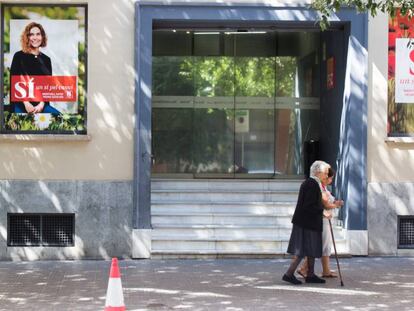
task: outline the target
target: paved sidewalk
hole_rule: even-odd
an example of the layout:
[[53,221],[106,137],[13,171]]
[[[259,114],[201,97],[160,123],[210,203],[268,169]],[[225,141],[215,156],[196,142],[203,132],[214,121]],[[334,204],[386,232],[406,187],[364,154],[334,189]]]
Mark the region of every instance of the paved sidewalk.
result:
[[[281,278],[289,263],[287,259],[240,260],[236,259],[208,260],[120,260],[125,302],[128,311],[155,310],[304,310],[414,310],[414,258],[375,257],[340,258],[345,287],[341,287],[338,279],[329,279],[325,285],[304,285],[295,286],[282,282]],[[105,297],[110,265],[110,261],[42,261],[17,263],[0,261],[0,311],[21,310],[49,311],[104,310]],[[335,267],[335,259],[330,262]],[[317,262],[318,272],[321,265]]]

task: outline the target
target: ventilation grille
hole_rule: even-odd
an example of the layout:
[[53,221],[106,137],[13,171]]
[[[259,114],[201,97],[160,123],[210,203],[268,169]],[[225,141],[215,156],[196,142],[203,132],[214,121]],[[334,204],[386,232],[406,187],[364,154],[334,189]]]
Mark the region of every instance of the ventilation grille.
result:
[[398,229],[399,235],[398,244],[398,248],[413,248],[414,250],[414,216],[399,216],[398,221]]
[[57,246],[62,247],[74,245],[74,224],[75,219],[74,214],[8,214],[8,246]]

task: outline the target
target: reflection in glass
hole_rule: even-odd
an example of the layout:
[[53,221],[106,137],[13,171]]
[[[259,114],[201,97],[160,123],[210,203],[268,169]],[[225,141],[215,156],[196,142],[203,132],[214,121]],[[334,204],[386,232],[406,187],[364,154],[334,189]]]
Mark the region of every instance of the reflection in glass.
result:
[[153,75],[152,90],[152,95],[169,96],[175,95],[176,96],[194,96],[193,71],[192,57],[163,56],[165,57],[153,57],[152,70]]
[[233,144],[234,140],[233,119],[233,109],[195,108],[194,115],[193,149],[193,158],[196,173],[218,173],[223,174],[232,173],[233,165]]
[[152,134],[155,139],[152,140],[152,152],[154,156],[154,160],[152,169],[153,173],[192,173],[192,136],[193,112],[193,108],[153,108],[152,113]]
[[194,57],[194,75],[195,91],[194,114],[193,159],[196,173],[232,173],[234,157],[234,120],[233,116],[234,112],[234,59],[230,57]]
[[309,139],[309,137],[315,137],[318,135],[319,127],[319,109],[303,109],[295,108],[293,109],[275,109],[276,120],[275,141],[276,146],[275,173],[278,175],[300,175],[304,174],[303,163],[303,146],[305,141]]
[[[159,31],[163,34],[154,34],[152,102],[152,152],[155,157],[152,173],[187,173],[208,176],[212,174],[220,177],[274,176],[288,176],[303,175],[303,145],[306,140],[319,138],[319,88],[320,72],[318,60],[319,35],[315,33],[264,31],[259,34],[223,32]],[[176,41],[178,46],[171,46]]]
[[296,76],[297,64],[296,57],[286,56],[288,57],[275,57],[276,69],[276,97],[294,97],[295,95]]
[[194,57],[193,70],[194,74],[195,96],[206,97],[216,97],[223,96],[234,97],[234,59],[231,57]]
[[275,81],[275,61],[274,57],[236,57],[236,63],[235,75],[236,79],[235,105],[236,109],[235,128],[235,163],[236,173],[244,174],[249,173],[262,173],[273,174],[274,170],[274,103]]
[[153,57],[153,89],[152,130],[152,154],[154,155],[152,173],[192,173],[192,140],[193,118],[193,96],[194,90],[192,68],[192,57],[178,57],[161,56],[157,57]]

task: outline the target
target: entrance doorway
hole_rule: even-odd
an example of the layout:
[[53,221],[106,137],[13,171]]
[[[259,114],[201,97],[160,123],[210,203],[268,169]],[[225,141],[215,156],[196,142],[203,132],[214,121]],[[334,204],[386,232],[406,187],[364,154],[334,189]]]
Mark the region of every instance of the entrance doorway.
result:
[[304,175],[304,142],[319,140],[320,116],[320,32],[316,30],[289,29],[285,30],[253,29],[167,29],[153,29],[152,86],[152,175],[218,178],[249,178],[300,177]]

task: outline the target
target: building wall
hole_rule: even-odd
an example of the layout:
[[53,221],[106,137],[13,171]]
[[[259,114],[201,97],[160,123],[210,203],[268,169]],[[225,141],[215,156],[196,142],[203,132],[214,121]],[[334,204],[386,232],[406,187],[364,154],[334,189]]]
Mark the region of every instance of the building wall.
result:
[[401,253],[408,254],[397,249],[397,215],[414,215],[414,203],[412,196],[414,185],[414,139],[408,139],[393,141],[387,138],[387,96],[388,62],[388,17],[384,14],[380,14],[375,18],[371,18],[369,24],[369,76],[370,74],[368,117],[368,161],[367,165],[368,171],[368,216],[369,254],[397,255]]
[[376,18],[371,18],[369,25],[369,67],[370,81],[369,88],[368,125],[368,211],[369,253],[374,254],[391,255],[408,254],[398,249],[397,224],[397,215],[414,215],[414,206],[412,196],[414,185],[414,140],[409,138],[396,140],[387,139],[387,90],[388,68],[388,16],[380,13]]
[[[132,237],[132,190],[130,181],[41,181],[23,180],[15,181],[0,181],[0,259],[15,260],[60,259],[99,258],[110,258],[114,256],[125,257],[131,257]],[[24,212],[29,213],[75,213],[75,242],[73,247],[7,247],[7,212],[16,213]]]
[[[88,3],[88,62],[87,129],[91,139],[78,141],[58,139],[31,140],[28,136],[13,140],[4,137],[0,138],[0,180],[20,179],[29,180],[132,180],[133,170],[134,83],[134,69],[133,64],[134,42],[134,7],[131,1],[101,0],[86,1],[25,1],[25,3]],[[19,3],[22,1],[7,1],[7,3]]]
[[[107,0],[73,1],[58,1],[24,1],[24,3],[57,3],[68,4],[88,3],[88,21],[87,42],[88,46],[87,75],[87,124],[88,138],[39,135],[0,135],[0,259],[27,260],[57,258],[109,258],[113,256],[131,257],[132,221],[133,141],[134,125],[134,6],[132,1]],[[7,247],[7,212],[44,213],[75,213],[75,246],[62,248],[56,247]],[[21,1],[7,1],[7,3],[21,3]]]
[[[133,170],[134,136],[134,94],[135,90],[134,53],[134,0],[98,0],[80,1],[66,0],[44,1],[26,0],[25,3],[88,3],[88,86],[87,106],[88,114],[88,139],[23,135],[0,136],[0,259],[77,258],[106,258],[112,256],[131,256]],[[369,22],[369,82],[367,175],[368,179],[368,208],[369,254],[397,254],[397,215],[414,215],[414,205],[410,196],[414,187],[414,143],[386,142],[387,91],[387,16],[381,14]],[[76,213],[76,246],[72,248],[7,248],[7,212],[59,212]],[[291,6],[304,5],[304,1],[257,1],[240,0],[225,2],[229,5],[238,4],[255,4]],[[194,4],[193,1],[181,0],[173,3]],[[222,1],[197,1],[197,3],[218,3]],[[22,3],[10,0],[6,3]]]

